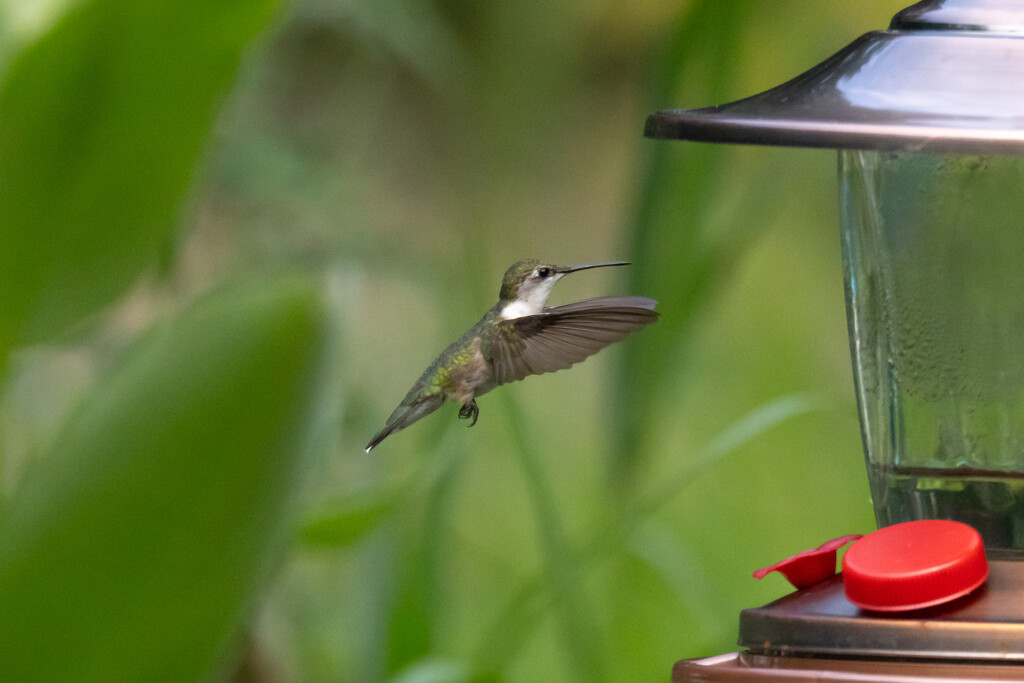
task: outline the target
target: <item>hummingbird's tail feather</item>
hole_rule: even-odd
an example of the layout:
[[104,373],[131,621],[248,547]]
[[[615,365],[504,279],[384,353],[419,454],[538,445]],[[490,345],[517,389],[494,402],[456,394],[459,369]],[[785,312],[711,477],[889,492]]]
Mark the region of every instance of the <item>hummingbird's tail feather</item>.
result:
[[369,452],[388,436],[405,428],[440,407],[444,402],[444,396],[441,392],[428,395],[418,395],[408,396],[390,416],[381,430],[374,436],[366,447],[365,452]]

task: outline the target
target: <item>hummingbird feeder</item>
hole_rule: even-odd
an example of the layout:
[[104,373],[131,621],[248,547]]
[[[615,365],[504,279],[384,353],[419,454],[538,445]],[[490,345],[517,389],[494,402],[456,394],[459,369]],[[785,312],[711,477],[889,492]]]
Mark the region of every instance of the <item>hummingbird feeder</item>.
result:
[[[804,74],[764,93],[713,108],[659,111],[648,118],[645,134],[651,138],[838,149],[840,222],[850,347],[870,490],[880,530],[919,520],[949,520],[969,526],[983,542],[989,569],[986,580],[972,546],[963,550],[964,588],[944,603],[910,604],[906,612],[856,606],[842,575],[828,578],[761,608],[743,610],[740,621],[740,653],[676,663],[672,680],[788,680],[819,675],[831,680],[870,681],[968,677],[978,680],[1024,679],[1024,3],[1019,0],[925,0],[897,13],[887,30],[868,33]],[[881,564],[907,560],[907,545]],[[845,581],[863,576],[844,565]],[[864,544],[873,534],[852,545],[847,557]],[[897,606],[904,588],[891,588]]]

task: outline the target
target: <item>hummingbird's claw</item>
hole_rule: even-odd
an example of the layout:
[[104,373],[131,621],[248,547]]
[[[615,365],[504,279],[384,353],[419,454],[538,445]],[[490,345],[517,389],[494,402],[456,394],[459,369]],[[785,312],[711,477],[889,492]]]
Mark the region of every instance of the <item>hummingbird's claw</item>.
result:
[[475,425],[477,421],[479,413],[479,408],[474,398],[471,401],[463,405],[460,410],[458,415],[460,419],[473,419],[469,426],[471,427]]

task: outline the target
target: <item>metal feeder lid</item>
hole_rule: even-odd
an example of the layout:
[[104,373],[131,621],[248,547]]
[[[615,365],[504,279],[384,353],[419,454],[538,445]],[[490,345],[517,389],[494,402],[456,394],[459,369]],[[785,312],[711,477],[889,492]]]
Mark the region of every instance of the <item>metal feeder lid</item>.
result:
[[1024,154],[1024,3],[1020,0],[925,0],[903,10],[894,17],[888,30],[867,33],[827,60],[790,81],[758,95],[720,106],[691,110],[664,110],[647,118],[645,135],[652,138],[805,147],[977,153]]

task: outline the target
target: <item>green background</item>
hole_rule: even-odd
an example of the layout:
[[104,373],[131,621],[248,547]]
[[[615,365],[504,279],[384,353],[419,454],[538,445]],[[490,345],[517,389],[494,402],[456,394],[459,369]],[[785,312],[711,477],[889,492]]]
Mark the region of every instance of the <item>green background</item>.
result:
[[[806,70],[867,30],[881,29],[905,2],[523,0],[515,4],[443,0],[152,0],[4,0],[0,16],[0,670],[21,680],[482,681],[667,680],[674,660],[734,650],[738,610],[770,601],[790,590],[778,574],[756,582],[750,572],[833,537],[873,529],[852,387],[842,290],[834,152],[651,141],[642,137],[644,116],[660,108],[713,105],[758,92]],[[612,293],[657,298],[660,322],[576,368],[504,387],[480,399],[480,423],[469,431],[450,405],[365,455],[363,447],[428,363],[495,301],[503,270],[522,257],[567,264],[629,258],[633,266],[575,274],[555,287],[552,304]]]

